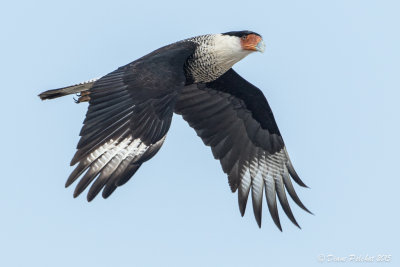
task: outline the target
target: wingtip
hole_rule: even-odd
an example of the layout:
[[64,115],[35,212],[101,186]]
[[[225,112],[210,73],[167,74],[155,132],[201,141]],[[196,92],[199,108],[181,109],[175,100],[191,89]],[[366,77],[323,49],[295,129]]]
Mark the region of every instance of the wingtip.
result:
[[262,218],[261,220],[262,216],[261,218],[261,212],[259,212],[256,214],[255,212],[254,216],[255,216],[258,227],[259,228],[261,228]]
[[87,194],[87,198],[86,196],[87,202],[91,203],[90,202],[95,198],[95,194],[94,196],[90,194]]
[[77,198],[83,191],[81,187],[78,185],[80,184],[78,184],[74,191],[73,196],[75,198]]
[[279,232],[283,232],[283,230],[280,224],[279,227],[277,224],[277,228],[281,231]]
[[242,218],[245,214],[247,203],[247,198],[242,196],[241,195],[239,190],[238,204],[239,202],[239,208]]
[[282,228],[279,217],[275,219],[274,217],[273,220],[277,228],[282,232],[283,231]]
[[314,215],[314,213],[310,211],[307,207],[304,206],[306,205],[299,205],[301,209],[302,209],[308,213],[312,215]]
[[73,182],[77,179],[74,177],[72,177],[70,176],[65,183],[65,188],[67,188],[73,183],[75,183]]
[[297,184],[302,187],[309,188],[301,179],[295,170],[292,163],[291,162],[289,158],[286,164],[286,166],[290,175]]
[[106,199],[116,190],[117,186],[113,184],[108,184],[110,185],[107,185],[103,188],[102,195],[103,198]]
[[301,206],[299,207],[308,213],[312,215],[316,215],[304,206]]
[[74,155],[74,156],[70,162],[70,166],[74,166],[75,164],[79,162],[79,161],[76,157],[76,155]]
[[284,210],[290,221],[296,226],[301,229],[301,228],[296,219],[292,213],[292,212],[288,210],[289,211],[286,211]]
[[75,180],[70,178],[66,180],[68,181],[65,182],[65,188],[68,188]]
[[294,214],[290,214],[290,216],[285,210],[285,212],[289,219],[294,225],[300,229],[301,229],[300,225],[299,224],[293,215]]
[[245,206],[244,208],[240,207],[239,208],[241,216],[242,218],[245,214]]

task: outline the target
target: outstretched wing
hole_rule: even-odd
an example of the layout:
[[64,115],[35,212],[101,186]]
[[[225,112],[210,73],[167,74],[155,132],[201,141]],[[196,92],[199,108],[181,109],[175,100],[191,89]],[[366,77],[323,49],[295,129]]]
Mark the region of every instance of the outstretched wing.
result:
[[301,186],[306,187],[296,173],[291,163],[282,138],[268,103],[261,91],[238,75],[234,70],[231,69],[215,81],[205,84],[196,84],[185,87],[180,96],[175,107],[175,112],[182,115],[183,117],[202,139],[205,145],[211,146],[214,157],[220,160],[223,170],[227,174],[232,193],[238,189],[238,197],[240,212],[244,215],[249,192],[252,192],[253,211],[257,222],[261,228],[262,202],[264,189],[267,203],[271,215],[277,227],[281,230],[277,207],[276,194],[283,209],[291,221],[298,226],[288,203],[285,191],[287,191],[291,197],[300,207],[309,212],[300,200],[295,191],[290,177]]
[[120,68],[96,81],[88,94],[90,98],[88,111],[80,134],[81,138],[77,146],[77,151],[71,162],[71,166],[79,163],[66,182],[67,187],[82,176],[74,192],[74,197],[78,196],[93,182],[87,197],[90,202],[103,188],[102,196],[106,198],[119,186],[127,182],[144,162],[150,159],[158,152],[164,141],[170,125],[179,90],[184,87],[185,81],[183,66],[188,56],[192,54],[195,48],[195,44],[188,42],[181,42],[164,47],[146,56]]

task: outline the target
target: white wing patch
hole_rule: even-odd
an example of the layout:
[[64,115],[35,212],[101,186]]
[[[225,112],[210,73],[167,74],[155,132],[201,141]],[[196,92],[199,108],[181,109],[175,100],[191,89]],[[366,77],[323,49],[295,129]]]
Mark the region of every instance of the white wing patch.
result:
[[[140,167],[142,157],[148,152],[151,152],[151,149],[157,149],[161,146],[165,139],[165,136],[156,143],[154,144],[147,145],[139,138],[134,139],[131,135],[122,138],[112,139],[100,146],[79,162],[79,164],[71,174],[66,184],[67,187],[76,180],[86,171],[86,172],[80,180],[74,192],[74,197],[76,197],[84,191],[89,186],[92,181],[96,179],[95,183],[96,187],[100,187],[93,191],[91,195],[97,195],[98,191],[114,177],[118,177],[130,168],[133,164],[137,163]],[[116,180],[112,182],[118,183],[120,181]]]
[[244,215],[247,199],[251,188],[252,196],[253,210],[257,221],[260,227],[261,225],[262,203],[263,193],[265,189],[266,200],[269,210],[274,221],[280,230],[281,228],[280,222],[278,214],[276,197],[277,195],[285,213],[294,224],[299,227],[299,226],[292,213],[286,195],[286,191],[299,206],[308,211],[301,202],[294,190],[290,177],[288,169],[289,164],[291,165],[288,155],[285,148],[273,154],[267,152],[257,148],[256,152],[251,160],[245,164],[241,174],[241,179],[239,187],[239,205],[242,216]]

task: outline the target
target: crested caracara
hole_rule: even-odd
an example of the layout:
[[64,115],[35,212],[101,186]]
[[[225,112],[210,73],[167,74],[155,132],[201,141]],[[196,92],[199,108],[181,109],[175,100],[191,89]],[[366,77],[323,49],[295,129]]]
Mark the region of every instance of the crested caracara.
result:
[[248,197],[251,192],[254,213],[257,223],[261,227],[261,220],[263,196],[265,191],[266,202],[273,220],[279,229],[281,229],[277,206],[277,198],[289,219],[298,226],[289,205],[286,192],[290,195],[294,202],[304,210],[309,212],[299,199],[292,184],[292,179],[300,186],[306,187],[295,171],[267,100],[261,91],[243,78],[232,69],[233,65],[248,55],[256,51],[264,52],[264,42],[259,34],[248,31],[237,31],[220,34],[209,34],[191,38],[168,45],[152,52],[98,79],[59,89],[49,90],[39,95],[41,99],[51,99],[70,94],[78,94],[77,102],[90,102],[76,151],[70,166],[77,165],[66,182],[66,187],[79,180],[74,192],[75,198],[89,186],[87,197],[89,202],[101,191],[104,198],[109,197],[116,188],[126,183],[135,173],[143,163],[151,159],[159,150],[165,140],[174,113],[181,115],[196,132],[206,145],[211,147],[214,157],[220,161],[223,170],[227,175],[232,192],[238,191],[239,212],[244,215]]

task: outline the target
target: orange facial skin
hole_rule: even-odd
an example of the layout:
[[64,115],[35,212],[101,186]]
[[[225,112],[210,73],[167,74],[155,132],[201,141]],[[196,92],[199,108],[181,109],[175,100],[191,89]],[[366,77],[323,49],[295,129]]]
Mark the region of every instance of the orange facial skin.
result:
[[257,51],[257,45],[262,39],[259,35],[253,34],[249,34],[249,35],[241,37],[241,40],[240,40],[242,48],[245,50]]

